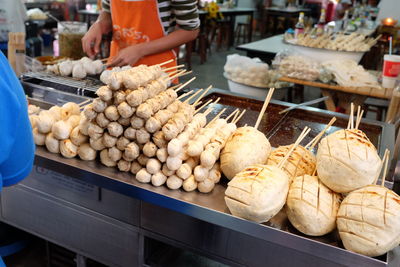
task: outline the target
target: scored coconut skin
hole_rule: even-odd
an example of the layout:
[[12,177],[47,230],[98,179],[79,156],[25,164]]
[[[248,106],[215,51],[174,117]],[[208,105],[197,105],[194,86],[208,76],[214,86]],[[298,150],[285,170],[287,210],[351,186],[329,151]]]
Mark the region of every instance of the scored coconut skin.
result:
[[225,192],[225,201],[231,213],[236,216],[260,223],[269,221],[274,216],[281,210],[285,203],[289,187],[289,178],[285,172],[275,166],[255,164],[246,168],[237,174],[228,184],[227,190]]
[[340,204],[341,196],[328,188],[319,180],[317,176],[304,175],[294,178],[293,182],[290,187],[287,200],[287,212],[288,218],[293,226],[302,233],[313,236],[321,236],[333,231],[336,227],[336,217]]
[[[301,176],[307,174],[311,176],[316,166],[316,158],[312,152],[302,146],[297,146],[284,164],[283,169],[288,175],[291,181],[298,176]],[[285,146],[280,146],[271,152],[266,165],[278,165],[289,151],[293,145],[289,145]]]
[[361,130],[355,129],[346,129],[337,131],[321,140],[317,154],[317,169],[318,175],[322,182],[332,190],[339,193],[347,193],[362,187],[373,183],[377,176],[381,166],[381,160],[376,149],[365,134]]
[[400,196],[385,187],[374,185],[369,185],[358,190],[351,192],[343,201],[339,209],[337,220],[337,227],[344,246],[348,250],[369,256],[375,257],[383,254],[400,244]]

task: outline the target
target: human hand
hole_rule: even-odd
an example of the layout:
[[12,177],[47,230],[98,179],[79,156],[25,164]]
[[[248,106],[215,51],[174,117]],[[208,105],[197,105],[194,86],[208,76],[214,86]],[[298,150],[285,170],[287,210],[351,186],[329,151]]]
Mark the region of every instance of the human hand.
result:
[[143,46],[140,44],[135,44],[137,45],[132,45],[122,49],[119,51],[118,55],[113,58],[110,64],[108,64],[108,67],[113,67],[120,66],[131,65],[135,64],[138,60],[144,56],[143,51]]
[[84,36],[81,41],[82,41],[82,46],[83,50],[90,58],[94,58],[100,51],[100,45],[102,38],[103,30],[102,32],[102,27],[98,21],[91,26],[89,30]]

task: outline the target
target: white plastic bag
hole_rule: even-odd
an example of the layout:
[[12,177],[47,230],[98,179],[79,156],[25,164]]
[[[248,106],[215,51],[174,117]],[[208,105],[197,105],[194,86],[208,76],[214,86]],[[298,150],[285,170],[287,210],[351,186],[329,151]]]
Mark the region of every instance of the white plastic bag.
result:
[[243,56],[237,54],[227,55],[227,61],[224,67],[225,77],[235,82],[247,85],[258,87],[268,87],[270,73],[268,64],[264,63],[258,58],[251,58]]
[[24,23],[27,17],[26,14],[26,10],[25,6],[21,0],[0,0],[0,42],[4,42],[8,41],[8,32],[25,32],[25,25]]
[[278,53],[272,63],[272,64],[279,72],[283,76],[304,80],[313,81],[317,80],[319,77],[321,69],[321,65],[318,63],[310,59],[298,54],[296,54],[292,51],[286,49],[285,51]]

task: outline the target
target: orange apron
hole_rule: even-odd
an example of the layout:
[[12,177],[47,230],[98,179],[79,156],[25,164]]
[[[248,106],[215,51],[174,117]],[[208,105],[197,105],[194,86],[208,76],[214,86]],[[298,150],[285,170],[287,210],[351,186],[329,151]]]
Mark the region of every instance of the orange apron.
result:
[[[159,16],[159,12],[157,4],[157,0],[111,0],[111,12],[113,27],[113,39],[111,43],[110,60],[118,54],[119,50],[131,45],[147,42],[158,39],[166,35]],[[169,67],[176,66],[176,54],[172,49],[164,52],[143,57],[133,65],[147,64],[145,65],[154,65],[173,59],[175,60],[163,67]]]

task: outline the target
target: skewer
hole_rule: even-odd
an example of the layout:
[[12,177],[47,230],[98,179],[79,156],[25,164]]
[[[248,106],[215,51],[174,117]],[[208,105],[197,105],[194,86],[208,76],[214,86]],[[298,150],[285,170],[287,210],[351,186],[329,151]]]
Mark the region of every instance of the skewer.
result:
[[354,125],[354,114],[353,116],[354,110],[354,105],[355,104],[351,103],[351,108],[349,121],[347,129],[353,129]]
[[312,150],[320,140],[324,134],[333,124],[336,120],[336,117],[333,117],[323,130],[314,138],[305,146],[306,150],[311,145],[310,150]]
[[102,59],[99,61],[103,62],[107,62],[109,58],[109,57]]
[[174,75],[180,71],[181,70],[175,70],[170,72],[169,71],[168,76],[172,77],[170,76]]
[[361,108],[358,104],[357,111],[356,120],[356,124],[354,125],[357,125],[357,122],[360,115]]
[[222,109],[208,124],[209,125],[218,119],[219,119],[219,118],[226,110],[226,108]]
[[198,102],[205,96],[212,87],[212,85],[211,85],[207,88],[206,89],[199,97],[194,103],[196,106],[197,102]]
[[193,93],[195,91],[193,90],[192,90],[188,92],[183,94],[176,99],[179,100]]
[[316,165],[312,174],[312,176],[315,176],[317,171],[317,168]]
[[189,102],[203,91],[203,89],[199,89],[201,90],[198,90],[192,95],[183,102],[185,103],[189,103]]
[[180,64],[182,65],[179,65],[167,68],[162,69],[162,71],[166,72],[167,71],[180,68],[185,66],[183,65],[185,64]]
[[182,85],[180,82],[179,84],[172,86],[167,89],[170,89],[175,90],[177,88]]
[[214,109],[217,103],[219,102],[220,98],[219,96],[216,101],[213,103],[212,103],[210,107],[206,109],[205,113],[208,112],[207,114],[209,114],[208,110],[209,111],[210,109],[210,111]]
[[187,71],[183,73],[178,75],[176,78],[178,78],[192,73],[194,71],[189,70],[191,71],[188,71],[184,70]]
[[295,143],[293,144],[291,148],[285,156],[278,165],[277,167],[280,168],[282,168],[284,164],[292,153],[297,147],[303,139],[307,136],[311,129],[310,128],[306,126],[303,130],[299,137],[297,139]]
[[195,77],[192,78],[188,81],[183,84],[174,91],[177,92],[179,91],[189,84],[194,80],[197,78]]
[[170,60],[157,64],[158,66],[162,66],[174,61],[174,59],[170,59]]
[[361,110],[360,116],[358,118],[357,116],[356,124],[355,128],[358,129],[360,123],[363,116],[364,110]]
[[193,103],[193,106],[196,107],[201,104],[202,104],[202,101],[197,102],[199,103]]
[[248,110],[244,109],[240,115],[239,115],[237,119],[233,121],[234,124],[238,124],[237,123],[243,116],[246,112]]
[[213,106],[209,108],[203,113],[205,116],[206,116],[212,112],[212,110],[216,107]]
[[179,77],[179,75],[184,73],[185,71],[186,73],[186,69],[179,71],[175,74],[171,76],[168,77],[167,80],[171,80],[170,81],[175,79],[175,78]]
[[387,148],[385,151],[384,158],[385,163],[384,164],[384,171],[382,177],[381,186],[385,187],[384,186],[384,185],[386,177],[388,164],[389,160],[390,152]]
[[240,113],[241,112],[237,113],[236,113],[232,119],[231,123],[232,121],[232,123],[236,120]]
[[200,110],[212,102],[211,98],[210,100],[209,100],[201,106],[195,110],[194,114],[198,113]]
[[233,116],[239,113],[240,113],[240,111],[238,107],[237,109],[236,109],[229,115],[224,119],[227,121]]
[[92,99],[88,99],[78,104],[80,106],[82,106],[92,101]]
[[266,109],[272,97],[273,93],[275,89],[276,88],[270,88],[270,89],[265,100],[262,108],[257,119],[256,123],[254,127],[255,128],[257,129],[265,112]]

